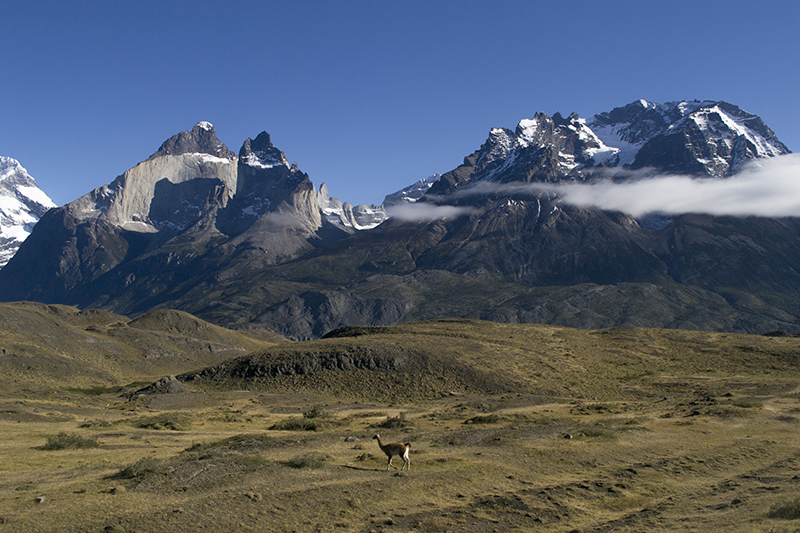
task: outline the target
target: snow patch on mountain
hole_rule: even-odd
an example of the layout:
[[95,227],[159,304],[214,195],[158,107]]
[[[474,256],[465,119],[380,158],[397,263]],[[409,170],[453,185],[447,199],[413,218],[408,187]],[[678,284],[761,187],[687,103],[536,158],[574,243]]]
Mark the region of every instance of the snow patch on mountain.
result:
[[[431,187],[435,183],[442,177],[437,173],[425,178],[421,179],[413,184],[391,194],[385,196],[383,206],[386,207],[402,203],[413,203],[418,201]],[[497,130],[501,132],[504,130]]]
[[388,218],[386,211],[383,206],[368,205],[364,204],[353,206],[348,202],[342,202],[338,199],[330,196],[326,185],[324,182],[317,193],[317,203],[323,216],[328,222],[338,226],[358,230],[367,230],[375,228]]
[[254,167],[268,169],[280,166],[284,166],[288,168],[290,166],[285,156],[285,154],[276,150],[271,151],[261,151],[253,152],[241,158],[241,163]]
[[47,210],[56,206],[52,200],[40,189],[34,180],[21,165],[18,161],[9,157],[0,157],[0,267],[4,266],[16,252],[20,245],[30,234],[33,227]]
[[616,159],[611,160],[613,167],[627,165],[633,162],[638,151],[641,147],[643,143],[631,143],[624,140],[623,135],[620,128],[614,125],[607,126],[594,126],[592,129],[598,138],[607,146],[613,146],[616,150]]

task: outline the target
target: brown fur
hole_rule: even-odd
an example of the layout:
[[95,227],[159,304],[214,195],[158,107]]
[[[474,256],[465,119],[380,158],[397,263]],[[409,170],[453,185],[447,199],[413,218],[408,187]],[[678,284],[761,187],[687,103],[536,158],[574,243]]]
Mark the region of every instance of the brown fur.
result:
[[392,467],[396,468],[392,463],[392,458],[396,455],[402,458],[405,464],[400,468],[401,472],[405,467],[409,472],[411,462],[409,456],[411,445],[410,443],[383,443],[379,434],[374,434],[376,435],[372,438],[377,440],[380,448],[388,456],[387,472],[391,466]]

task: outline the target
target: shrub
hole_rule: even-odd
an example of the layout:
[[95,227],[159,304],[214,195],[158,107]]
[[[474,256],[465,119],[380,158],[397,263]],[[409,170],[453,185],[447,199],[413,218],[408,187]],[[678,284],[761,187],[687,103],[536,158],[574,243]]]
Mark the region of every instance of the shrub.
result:
[[84,437],[74,434],[68,434],[63,432],[53,437],[49,437],[44,445],[39,448],[43,450],[54,450],[75,449],[94,448],[99,447],[99,444],[95,438]]
[[132,421],[133,427],[144,429],[166,430],[179,431],[185,431],[189,430],[191,426],[191,422],[188,416],[176,413],[164,413],[159,415],[139,419]]
[[479,415],[469,419],[464,422],[466,424],[492,424],[497,423],[501,421],[501,417],[496,414],[491,414],[487,415]]
[[388,417],[382,422],[373,425],[373,427],[388,429],[399,429],[408,427],[412,424],[408,421],[405,413],[401,413],[396,417]]
[[316,405],[303,412],[303,417],[311,419],[312,418],[325,418],[330,415],[325,411],[323,407],[319,405]]
[[121,470],[113,477],[123,479],[140,480],[151,477],[166,477],[169,471],[168,466],[160,460],[149,458],[143,458],[133,464],[126,467]]
[[791,502],[775,505],[769,510],[768,515],[769,518],[791,520],[800,519],[800,497]]
[[323,424],[321,421],[303,418],[298,418],[289,418],[279,422],[268,428],[271,430],[298,431],[316,431],[323,428]]
[[327,455],[317,452],[307,453],[290,459],[284,463],[287,466],[297,469],[307,468],[312,469],[317,469],[322,467],[327,459]]
[[196,453],[201,454],[208,453],[212,453],[216,451],[245,453],[255,451],[259,451],[273,446],[276,441],[273,437],[262,434],[239,434],[217,441],[206,443],[196,443],[183,451],[187,453]]

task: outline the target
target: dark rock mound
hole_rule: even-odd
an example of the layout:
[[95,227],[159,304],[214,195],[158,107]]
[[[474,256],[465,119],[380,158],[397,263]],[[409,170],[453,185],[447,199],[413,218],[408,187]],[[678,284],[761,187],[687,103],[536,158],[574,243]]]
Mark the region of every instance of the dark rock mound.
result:
[[123,396],[129,399],[135,399],[145,395],[164,394],[177,394],[185,391],[185,385],[177,378],[173,375],[161,379],[152,384],[132,392]]
[[225,363],[198,371],[181,375],[181,380],[188,381],[202,379],[210,379],[214,381],[235,380],[267,377],[276,378],[290,376],[307,376],[327,370],[336,371],[365,370],[380,371],[401,370],[405,365],[405,358],[398,354],[388,354],[366,348],[327,352],[316,351],[293,353],[263,354],[241,357]]

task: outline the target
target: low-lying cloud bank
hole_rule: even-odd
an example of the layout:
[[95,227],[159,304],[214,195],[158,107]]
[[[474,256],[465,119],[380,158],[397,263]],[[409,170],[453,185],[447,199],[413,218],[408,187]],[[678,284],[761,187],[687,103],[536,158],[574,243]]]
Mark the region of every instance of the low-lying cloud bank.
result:
[[531,190],[554,193],[565,203],[580,206],[590,206],[624,212],[636,217],[651,213],[674,215],[690,213],[718,215],[779,217],[788,216],[800,216],[800,154],[789,154],[783,156],[751,162],[736,175],[728,178],[702,178],[674,175],[662,175],[645,179],[634,179],[624,182],[605,181],[591,184],[531,184]]
[[[715,215],[780,217],[791,216],[800,217],[800,154],[789,154],[782,156],[750,162],[737,175],[727,178],[703,178],[681,175],[647,175],[647,171],[617,173],[615,181],[610,179],[591,183],[508,183],[480,182],[456,192],[452,197],[465,197],[492,194],[535,194],[546,193],[567,204],[624,212],[638,218],[650,213],[677,215],[690,213]],[[398,204],[386,210],[389,216],[409,221],[420,222],[472,214],[475,208],[418,202],[413,204]]]

